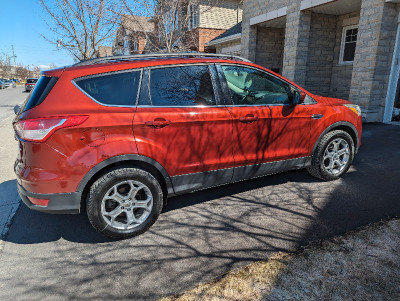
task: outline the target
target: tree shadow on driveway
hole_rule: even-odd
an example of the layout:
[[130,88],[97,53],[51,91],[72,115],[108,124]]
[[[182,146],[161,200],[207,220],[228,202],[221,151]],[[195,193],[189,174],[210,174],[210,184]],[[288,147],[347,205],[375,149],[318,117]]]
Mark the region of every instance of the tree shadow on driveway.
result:
[[[112,242],[113,240],[105,237],[93,229],[85,212],[76,215],[64,214],[49,214],[31,210],[22,203],[20,208],[16,215],[12,229],[12,234],[7,237],[7,241],[19,244],[31,244],[56,241],[61,238],[68,241],[80,243],[96,243]],[[175,197],[169,199],[167,204],[163,209],[162,216],[167,213],[196,205],[241,193],[263,188],[267,189],[269,186],[278,185],[289,182],[313,183],[319,181],[311,177],[304,171],[293,171],[285,174],[270,176],[205,190],[193,193]],[[219,206],[216,202],[212,206]]]
[[292,251],[309,241],[332,236],[381,219],[400,214],[400,186],[398,182],[400,175],[400,142],[398,128],[379,125],[366,125],[363,145],[350,171],[340,180],[333,182],[323,182],[310,177],[306,171],[294,171],[212,189],[170,199],[158,221],[149,231],[138,237],[122,241],[108,241],[92,229],[85,216],[48,215],[32,211],[22,206],[12,226],[3,251],[0,272],[0,299],[8,300],[15,296],[25,299],[99,300],[156,299],[164,295],[173,295],[181,292],[200,282],[204,282],[231,269],[259,260],[264,260],[277,251]]

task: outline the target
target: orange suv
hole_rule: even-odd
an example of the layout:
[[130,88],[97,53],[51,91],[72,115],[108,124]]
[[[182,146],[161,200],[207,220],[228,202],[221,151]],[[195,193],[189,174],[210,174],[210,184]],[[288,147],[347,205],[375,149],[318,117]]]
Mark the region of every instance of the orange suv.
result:
[[52,213],[79,213],[85,206],[91,224],[101,233],[114,238],[127,238],[143,233],[155,222],[167,198],[171,196],[294,169],[307,168],[312,175],[323,180],[336,180],[347,171],[360,145],[362,123],[360,108],[347,101],[314,95],[279,75],[239,57],[205,54],[171,54],[109,57],[84,61],[68,67],[45,71],[23,106],[17,109],[13,124],[19,144],[19,153],[15,165],[19,194],[26,205],[35,210]]

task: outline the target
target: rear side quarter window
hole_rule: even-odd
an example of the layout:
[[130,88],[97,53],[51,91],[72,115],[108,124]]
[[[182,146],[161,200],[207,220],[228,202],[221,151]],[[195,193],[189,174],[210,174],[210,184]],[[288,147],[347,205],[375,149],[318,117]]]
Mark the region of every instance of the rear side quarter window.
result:
[[26,111],[41,104],[47,96],[56,83],[58,79],[59,78],[43,76],[37,81],[37,80],[33,81],[31,78],[31,83],[36,83],[35,87],[31,94],[28,97],[25,103],[23,111]]
[[141,75],[141,71],[131,71],[129,72],[122,72],[110,74],[102,74],[75,80],[75,84],[86,94],[97,102],[109,106],[135,106],[138,92]]

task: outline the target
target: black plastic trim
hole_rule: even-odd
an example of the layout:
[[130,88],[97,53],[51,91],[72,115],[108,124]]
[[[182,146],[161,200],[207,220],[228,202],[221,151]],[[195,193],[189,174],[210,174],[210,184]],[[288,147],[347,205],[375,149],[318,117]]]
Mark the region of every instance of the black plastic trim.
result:
[[320,136],[319,137],[314,146],[311,154],[313,155],[319,143],[325,134],[333,130],[337,127],[344,126],[351,128],[356,137],[355,146],[355,153],[357,153],[359,148],[359,137],[358,132],[356,128],[352,123],[345,121],[342,121],[334,123],[324,130]]
[[265,163],[246,166],[235,167],[233,178],[231,182],[235,182],[259,177],[291,170],[304,168],[307,161],[308,157],[299,158],[284,160]]
[[305,167],[310,157],[299,158],[258,164],[217,170],[182,175],[171,177],[174,188],[176,194],[180,194],[223,185],[273,174],[295,169],[300,169]]
[[226,168],[228,169],[223,169],[182,175],[171,177],[171,180],[173,184],[174,190],[177,194],[182,194],[187,192],[199,190],[230,183],[234,172],[234,168]]
[[125,155],[122,155],[110,158],[103,161],[98,164],[91,169],[84,177],[81,181],[78,187],[77,192],[81,195],[86,186],[96,173],[110,165],[117,163],[120,163],[126,161],[139,161],[147,163],[153,166],[161,173],[164,178],[166,185],[168,195],[170,196],[174,195],[174,191],[172,185],[171,180],[168,174],[162,165],[156,161],[148,157],[135,154],[129,154]]
[[[80,212],[80,208],[81,194],[77,192],[73,193],[46,194],[38,194],[29,192],[26,190],[18,183],[17,188],[20,196],[22,200],[29,208],[34,210],[48,213],[61,214],[77,214]],[[49,199],[49,203],[48,206],[39,206],[31,203],[28,197],[36,198],[41,199]]]

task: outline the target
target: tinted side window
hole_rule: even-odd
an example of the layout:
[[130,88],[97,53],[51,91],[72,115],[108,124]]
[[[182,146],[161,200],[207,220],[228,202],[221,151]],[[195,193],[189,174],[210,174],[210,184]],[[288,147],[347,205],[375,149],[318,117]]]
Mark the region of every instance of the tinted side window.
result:
[[80,88],[94,99],[99,102],[106,105],[131,106],[135,105],[137,96],[141,71],[134,71],[132,72],[127,72],[110,74],[98,76],[77,80],[76,83]]
[[229,88],[233,103],[236,105],[247,105],[290,104],[291,90],[290,85],[273,76],[263,72],[250,68],[229,65],[227,66],[222,66],[223,71]]
[[216,105],[215,100],[212,82],[208,66],[185,66],[183,67],[172,67],[156,69],[151,70],[150,79],[150,90],[152,105],[157,106],[205,106]]
[[24,106],[24,111],[26,111],[42,103],[43,101],[47,96],[55,84],[57,82],[58,78],[42,76],[38,81],[34,88],[32,92],[28,97]]

